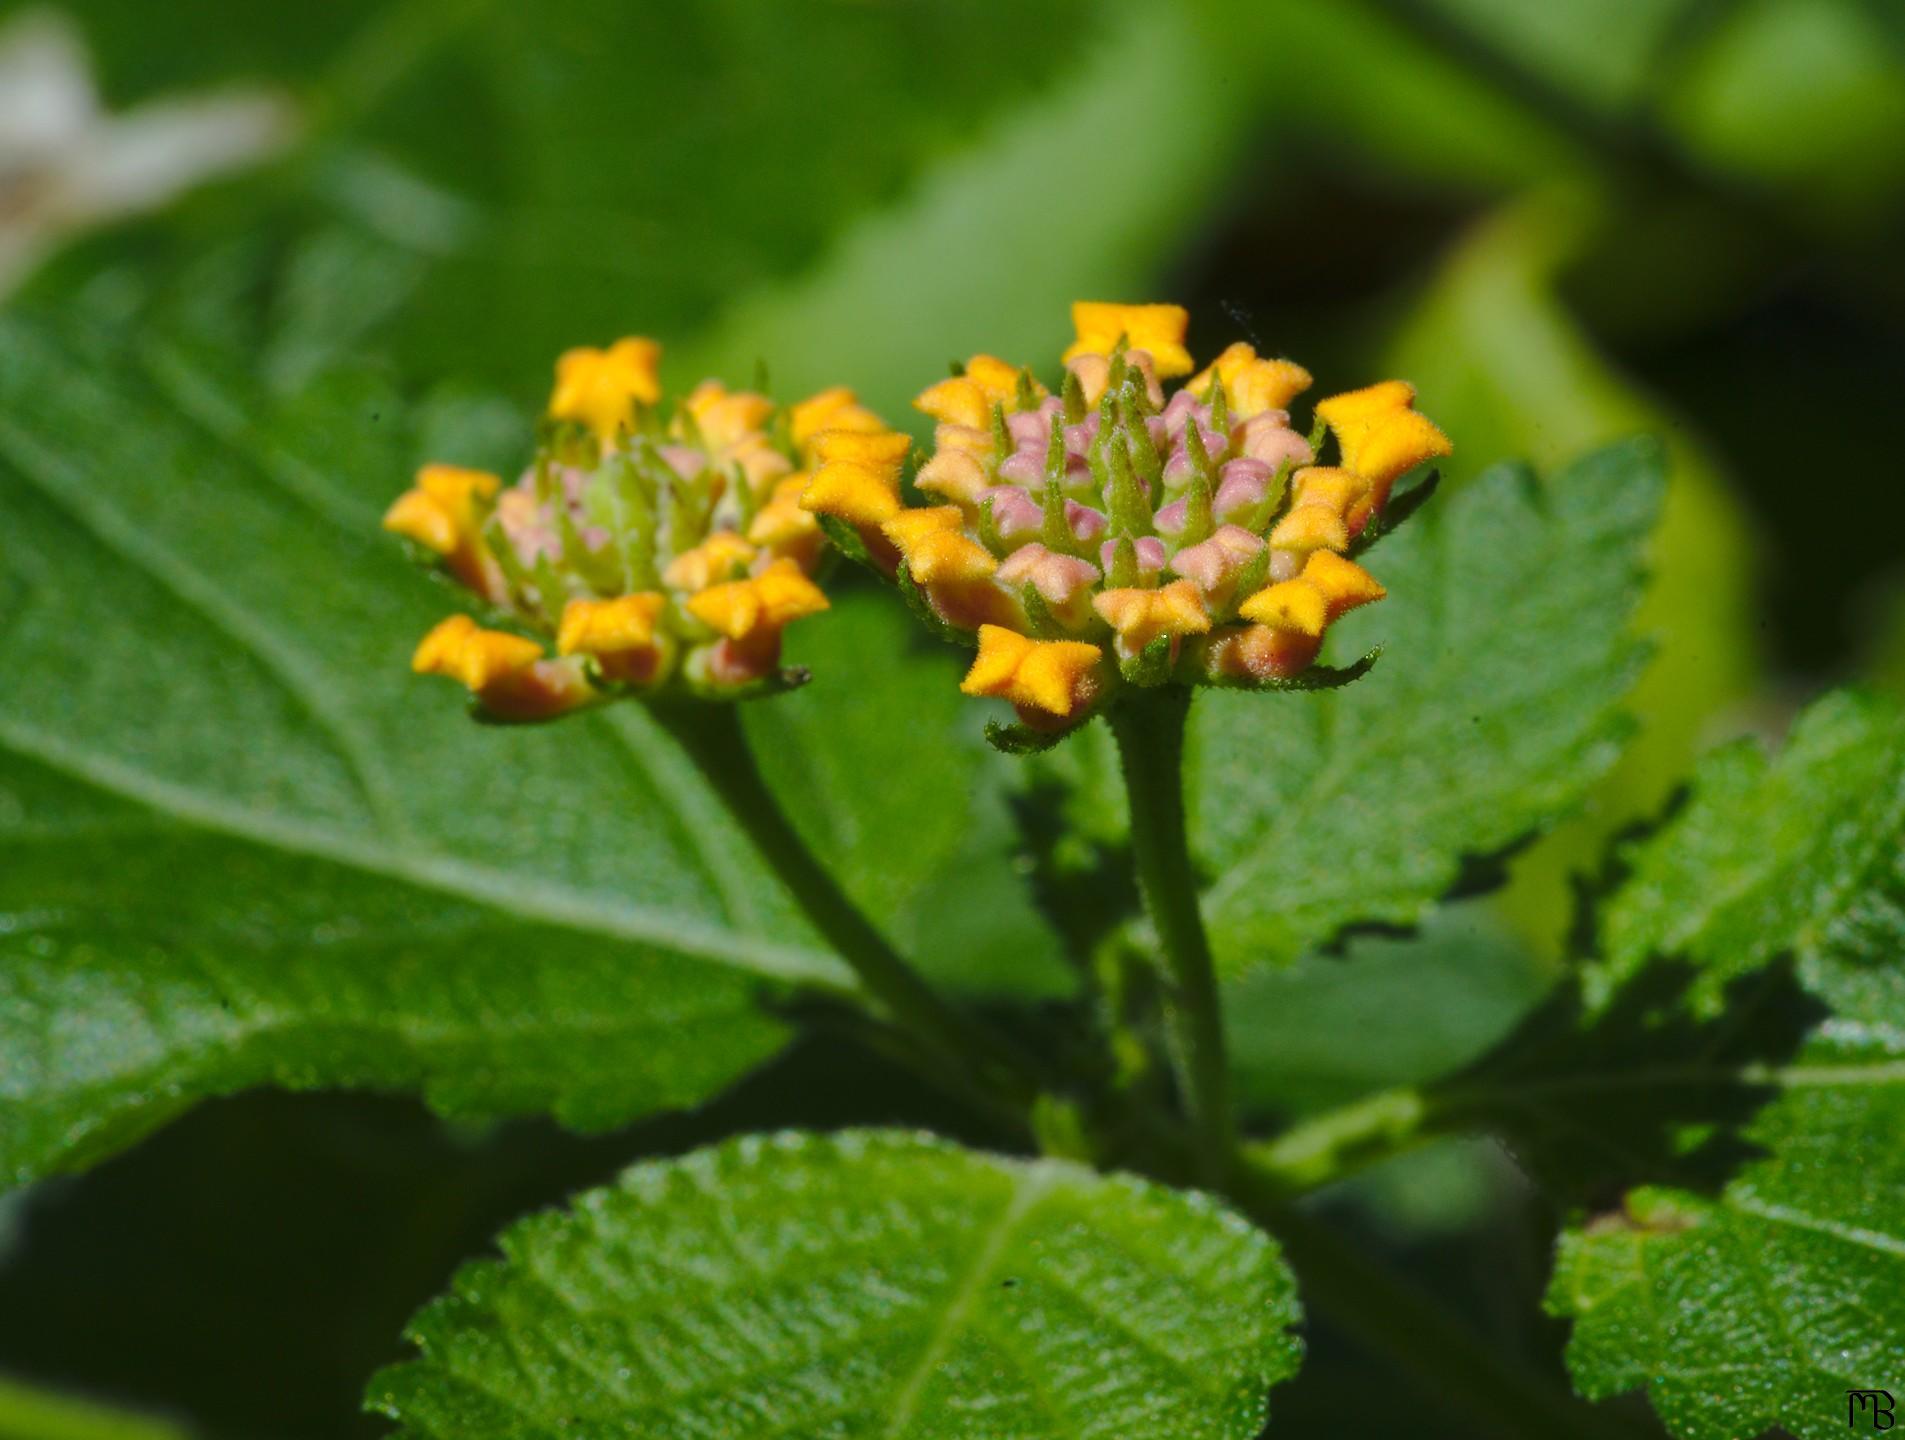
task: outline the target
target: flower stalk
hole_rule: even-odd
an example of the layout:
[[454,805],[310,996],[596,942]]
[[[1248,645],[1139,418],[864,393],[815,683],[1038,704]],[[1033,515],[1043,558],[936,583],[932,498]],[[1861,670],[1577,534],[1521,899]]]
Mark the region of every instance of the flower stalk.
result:
[[1043,1088],[1037,1067],[1004,1037],[941,997],[895,950],[821,865],[788,819],[762,777],[734,706],[683,703],[653,706],[650,712],[694,763],[806,917],[852,969],[882,1013],[928,1048],[928,1059],[936,1076],[992,1113],[1008,1117],[1015,1128],[1021,1128]]
[[1182,787],[1182,756],[1191,692],[1174,687],[1129,692],[1106,714],[1118,745],[1129,802],[1133,852],[1141,890],[1157,934],[1169,981],[1166,998],[1172,1060],[1192,1120],[1201,1177],[1207,1184],[1220,1185],[1230,1169],[1235,1147],[1234,1122],[1220,1001],[1210,949],[1199,908],[1196,879],[1189,856]]

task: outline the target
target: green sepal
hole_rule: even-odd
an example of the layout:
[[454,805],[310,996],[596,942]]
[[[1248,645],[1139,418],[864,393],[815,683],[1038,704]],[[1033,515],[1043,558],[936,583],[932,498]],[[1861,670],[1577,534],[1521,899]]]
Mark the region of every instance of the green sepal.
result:
[[903,559],[894,575],[895,582],[908,605],[934,635],[946,643],[970,650],[977,646],[976,634],[951,625],[933,607],[928,596],[913,578],[908,565]]
[[1038,730],[1020,723],[986,722],[985,738],[993,748],[1007,755],[1022,756],[1042,753],[1050,750],[1079,731],[1089,722],[1092,715],[1088,714],[1075,723],[1053,731]]
[[1075,371],[1067,368],[1061,389],[1064,423],[1068,425],[1077,425],[1085,419],[1089,411],[1083,392],[1082,383]]
[[[609,458],[592,476],[584,494],[584,508],[592,522],[607,530],[614,539],[607,553],[619,562],[620,574],[616,578],[623,594],[655,588],[658,582],[653,553],[654,511],[633,464],[621,453]],[[604,585],[601,589],[615,589],[615,585]]]
[[1399,495],[1394,495],[1380,513],[1374,516],[1352,543],[1347,552],[1351,558],[1361,555],[1377,542],[1403,525],[1426,504],[1439,487],[1441,475],[1440,470],[1431,470],[1422,480]]
[[1159,635],[1143,647],[1138,654],[1118,661],[1121,674],[1128,683],[1144,688],[1155,688],[1168,682],[1172,676],[1171,636]]
[[1135,588],[1141,582],[1134,541],[1128,535],[1118,535],[1115,541],[1107,588]]
[[1034,584],[1029,582],[1021,587],[1019,599],[1027,619],[1029,632],[1037,639],[1053,639],[1066,638],[1070,633],[1055,618],[1048,603]]
[[1317,415],[1307,436],[1307,440],[1313,459],[1313,463],[1321,463],[1323,443],[1329,433],[1327,423],[1322,416]]
[[824,514],[817,517],[821,529],[832,548],[838,553],[886,578],[882,569],[873,559],[862,537],[854,526],[837,516]]
[[998,527],[994,512],[994,499],[989,496],[979,506],[977,529],[979,541],[997,558],[1003,558],[1011,552]]
[[1139,478],[1144,482],[1147,494],[1158,494],[1162,487],[1163,461],[1146,423],[1146,417],[1141,408],[1135,408],[1126,414],[1123,429],[1126,434],[1131,466]]
[[1243,602],[1265,586],[1271,559],[1271,548],[1267,544],[1239,570],[1232,589],[1232,598],[1224,618],[1234,615]]
[[[1200,468],[1195,474],[1185,493],[1186,518],[1184,527],[1177,543],[1180,549],[1200,543],[1210,537],[1215,531],[1212,482]],[[1195,427],[1188,433],[1195,434]]]
[[1021,368],[1017,380],[1014,399],[1015,411],[1027,411],[1036,409],[1039,403],[1036,381],[1029,368]]
[[784,667],[739,686],[712,686],[689,679],[684,674],[679,682],[678,693],[698,703],[742,703],[773,697],[804,687],[812,678],[812,671],[806,666]]
[[1228,437],[1230,430],[1227,390],[1220,376],[1213,373],[1212,382],[1207,402],[1210,410],[1210,428]]
[[1056,482],[1062,486],[1067,478],[1069,458],[1064,439],[1063,428],[1054,423],[1049,430],[1047,449],[1043,467],[1043,477],[1049,483]]
[[1064,495],[1058,482],[1047,479],[1042,500],[1043,512],[1039,540],[1049,549],[1055,552],[1070,555],[1078,554],[1078,541],[1066,516]]
[[1154,514],[1141,487],[1126,446],[1114,437],[1105,450],[1106,469],[1108,474],[1106,493],[1111,530],[1115,536],[1144,536],[1154,533]]
[[1253,679],[1241,677],[1221,677],[1199,674],[1192,683],[1205,688],[1266,692],[1295,692],[1337,689],[1355,682],[1368,673],[1382,654],[1382,647],[1377,645],[1349,666],[1342,667],[1314,664],[1297,676],[1287,678]]
[[995,401],[992,407],[990,423],[993,452],[991,469],[995,476],[1000,463],[1014,453],[1015,447],[1006,419],[1006,413],[1003,402]]

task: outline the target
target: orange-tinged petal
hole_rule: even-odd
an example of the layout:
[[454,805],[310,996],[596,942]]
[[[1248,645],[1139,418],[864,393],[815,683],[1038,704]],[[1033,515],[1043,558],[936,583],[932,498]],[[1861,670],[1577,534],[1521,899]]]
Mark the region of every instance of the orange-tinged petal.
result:
[[1300,578],[1273,585],[1250,597],[1240,608],[1240,613],[1247,619],[1276,629],[1293,631],[1312,636],[1321,636],[1328,620],[1328,602],[1323,590],[1306,580]]
[[689,598],[685,606],[694,617],[731,640],[739,640],[754,631],[760,623],[762,610],[761,598],[752,580],[745,579],[714,585]]
[[781,558],[770,563],[753,581],[761,605],[762,623],[777,631],[800,618],[831,608],[824,593],[792,559]]
[[1096,645],[1074,641],[1040,641],[1019,667],[1012,697],[1017,704],[1028,704],[1057,716],[1067,717],[1078,707],[1084,682],[1090,677],[1103,655]]
[[1083,301],[1073,303],[1072,314],[1077,338],[1062,356],[1066,362],[1085,354],[1110,355],[1122,338],[1131,350],[1142,349],[1150,354],[1158,377],[1171,378],[1190,374],[1195,365],[1183,343],[1188,329],[1189,313],[1180,306],[1155,304],[1132,305]]
[[1197,588],[1190,580],[1179,580],[1154,590],[1139,588],[1117,588],[1104,591],[1093,599],[1094,610],[1114,629],[1125,648],[1131,652],[1139,651],[1160,635],[1177,636],[1206,633],[1212,625]]
[[881,530],[903,555],[910,554],[912,547],[929,535],[950,530],[957,531],[963,527],[963,512],[955,505],[906,509],[881,525]]
[[1415,389],[1408,381],[1390,380],[1357,390],[1328,397],[1316,403],[1315,412],[1334,430],[1341,434],[1344,429],[1362,426],[1381,416],[1411,407],[1415,397]]
[[1316,505],[1338,515],[1343,515],[1351,504],[1369,490],[1367,482],[1351,472],[1337,467],[1308,467],[1297,472],[1294,478],[1297,507]]
[[[987,397],[989,401],[1010,401],[1017,395],[1022,369],[994,356],[977,353],[966,362],[964,373]],[[1045,393],[1043,387],[1034,384],[1034,391],[1042,397]]]
[[636,406],[656,404],[661,395],[658,368],[662,348],[655,342],[639,336],[619,340],[605,350],[582,346],[565,352],[556,363],[556,380],[547,411],[552,419],[581,422],[605,443],[632,420]]
[[501,487],[500,477],[488,472],[438,463],[424,465],[417,473],[417,488],[448,506],[470,506],[475,499],[493,499]]
[[1061,717],[1069,716],[1078,706],[1090,676],[1103,655],[1097,646],[1075,641],[1037,641],[1004,627],[988,624],[979,627],[979,651],[960,687],[964,693],[977,696],[996,696]]
[[714,531],[699,545],[675,557],[663,571],[662,579],[666,585],[677,590],[697,592],[729,579],[746,570],[758,553],[755,546],[734,531]]
[[911,447],[911,438],[901,432],[830,430],[818,434],[813,441],[816,460],[821,464],[844,461],[862,464],[883,471],[890,471],[896,480]]
[[1271,410],[1284,410],[1294,397],[1310,387],[1313,382],[1312,376],[1303,366],[1286,359],[1262,359],[1242,368],[1234,378],[1226,381],[1228,408],[1235,417],[1246,418]]
[[918,536],[909,547],[902,547],[911,575],[918,583],[929,586],[989,579],[998,568],[998,562],[989,551],[957,529],[938,529]]
[[1349,542],[1349,533],[1344,519],[1324,505],[1300,504],[1283,517],[1272,530],[1269,539],[1273,548],[1306,551],[1324,548],[1338,550],[1346,548]]
[[1450,454],[1453,448],[1447,436],[1426,417],[1411,409],[1394,413],[1373,423],[1355,447],[1354,468],[1372,483],[1385,487],[1420,462]]
[[381,522],[385,530],[401,535],[441,555],[449,555],[457,549],[461,536],[454,514],[437,499],[420,489],[413,489],[402,494],[387,510]]
[[561,655],[582,654],[595,656],[652,646],[655,639],[657,623],[666,605],[666,598],[658,592],[639,592],[607,599],[574,598],[566,604],[558,630],[557,649]]
[[805,510],[816,515],[830,515],[860,527],[876,527],[898,514],[902,509],[895,484],[883,473],[865,465],[849,462],[838,462],[821,466],[803,491],[800,503]]
[[778,482],[769,500],[750,522],[746,539],[758,546],[771,549],[795,548],[817,533],[817,523],[813,515],[801,507],[801,498],[812,478],[807,473],[796,473]]
[[992,403],[981,386],[967,376],[957,376],[938,381],[920,393],[913,401],[914,408],[939,422],[977,428],[988,424]]
[[977,457],[963,450],[941,449],[919,470],[915,483],[921,491],[937,495],[963,506],[978,507],[983,493],[995,483]]
[[1386,590],[1369,572],[1350,560],[1326,550],[1318,550],[1308,556],[1300,580],[1315,587],[1325,598],[1329,620],[1333,621],[1353,608],[1385,598]]
[[792,406],[789,413],[791,440],[805,454],[817,436],[826,430],[883,431],[887,428],[880,418],[858,402],[855,392],[848,387],[832,387]]

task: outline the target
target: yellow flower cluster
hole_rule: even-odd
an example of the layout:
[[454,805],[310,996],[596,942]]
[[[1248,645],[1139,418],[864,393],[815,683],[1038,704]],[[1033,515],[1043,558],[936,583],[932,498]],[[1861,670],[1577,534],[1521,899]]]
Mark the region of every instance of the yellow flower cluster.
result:
[[[939,503],[908,507],[901,498],[908,439],[879,428],[819,439],[801,506],[854,533],[867,558],[915,592],[943,625],[975,633],[978,652],[963,689],[1011,701],[1029,725],[1050,730],[1078,723],[1124,684],[1281,682],[1298,676],[1315,661],[1330,622],[1385,592],[1349,555],[1406,471],[1451,449],[1445,435],[1413,408],[1414,389],[1396,380],[1319,401],[1315,432],[1293,430],[1287,407],[1312,381],[1303,367],[1235,343],[1167,398],[1163,382],[1192,375],[1187,312],[1176,306],[1081,303],[1072,307],[1077,338],[1064,354],[1064,385],[1052,394],[1029,371],[984,354],[920,394],[915,405],[936,422],[933,453],[915,476],[916,489]],[[1335,464],[1320,463],[1324,432],[1335,438]]]
[[657,343],[632,337],[604,349],[576,348],[561,356],[540,444],[533,461],[513,485],[484,472],[429,464],[386,514],[385,527],[414,541],[481,601],[508,616],[523,631],[487,629],[458,614],[431,630],[414,654],[416,672],[448,676],[467,686],[484,712],[502,720],[543,720],[626,693],[737,698],[797,681],[778,668],[783,629],[828,605],[812,576],[823,544],[819,526],[799,500],[831,453],[854,437],[886,434],[884,424],[843,389],[830,390],[783,412],[767,397],[706,381],[672,407],[663,407]]

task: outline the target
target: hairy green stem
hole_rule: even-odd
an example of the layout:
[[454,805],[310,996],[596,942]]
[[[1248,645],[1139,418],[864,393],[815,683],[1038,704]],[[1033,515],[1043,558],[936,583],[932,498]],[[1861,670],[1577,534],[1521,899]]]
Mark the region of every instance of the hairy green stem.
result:
[[1575,1398],[1561,1385],[1528,1370],[1490,1346],[1421,1290],[1373,1261],[1349,1239],[1284,1199],[1281,1177],[1265,1176],[1247,1161],[1239,1169],[1229,1193],[1235,1201],[1280,1240],[1306,1300],[1361,1346],[1386,1356],[1426,1388],[1461,1409],[1483,1434],[1514,1440],[1540,1435],[1545,1440],[1634,1440],[1640,1432],[1621,1418]]
[[1141,891],[1158,936],[1169,979],[1167,1003],[1173,1061],[1195,1131],[1203,1181],[1217,1185],[1229,1171],[1234,1151],[1234,1124],[1220,1003],[1210,950],[1199,907],[1196,880],[1189,857],[1182,784],[1184,739],[1191,694],[1177,686],[1129,691],[1107,714],[1118,745],[1129,801],[1132,845]]
[[760,772],[733,705],[656,706],[651,712],[689,756],[815,928],[851,968],[880,1010],[930,1050],[931,1068],[939,1077],[1022,1127],[1042,1088],[1037,1067],[999,1034],[940,996],[901,958],[818,861],[787,818]]

